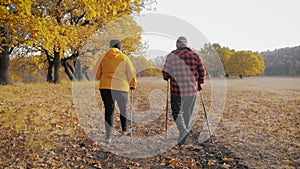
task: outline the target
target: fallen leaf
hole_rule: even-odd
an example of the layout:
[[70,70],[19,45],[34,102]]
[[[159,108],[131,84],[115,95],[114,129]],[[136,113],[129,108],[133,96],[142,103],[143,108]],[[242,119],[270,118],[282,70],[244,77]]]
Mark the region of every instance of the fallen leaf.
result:
[[207,163],[209,167],[210,166],[214,165],[214,162],[213,162],[209,160]]
[[226,162],[231,162],[235,160],[232,158],[223,158],[222,160]]

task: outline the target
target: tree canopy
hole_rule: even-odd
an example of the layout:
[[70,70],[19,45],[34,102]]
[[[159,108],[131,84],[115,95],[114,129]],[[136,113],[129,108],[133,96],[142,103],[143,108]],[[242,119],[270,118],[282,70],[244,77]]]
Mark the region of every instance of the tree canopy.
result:
[[14,47],[22,43],[24,44],[28,43],[28,35],[27,33],[30,29],[30,24],[32,20],[31,10],[31,6],[32,2],[29,0],[2,0],[0,3],[0,11],[1,15],[0,22],[0,35],[1,33],[0,40],[0,84],[8,84],[10,80],[8,71],[9,63],[9,55],[13,52]]
[[229,60],[227,63],[226,75],[227,74],[232,74],[251,75],[259,75],[263,74],[264,70],[264,61],[262,55],[257,54],[259,53],[254,53],[250,51],[239,51],[235,52],[231,55]]
[[264,56],[266,68],[265,73],[267,75],[277,75],[284,76],[282,75],[295,76],[299,76],[300,74],[300,46],[295,46],[297,47],[290,47],[279,49],[273,50],[275,51],[270,51],[262,52],[263,57]]
[[[79,54],[89,38],[95,34],[97,30],[101,29],[107,24],[117,19],[131,14],[140,12],[147,4],[151,4],[154,0],[120,0],[116,1],[104,0],[46,0],[2,0],[0,9],[2,14],[0,22],[1,39],[0,54],[1,58],[0,71],[0,79],[1,83],[6,83],[8,78],[9,56],[13,49],[26,48],[43,53],[41,56],[45,56],[48,63],[48,71],[47,80],[55,83],[59,81],[59,73],[60,65],[62,63],[67,73],[67,68],[72,68],[68,62],[71,60],[75,62],[78,58]],[[68,72],[74,72],[73,68]],[[138,38],[134,40],[140,40]],[[129,51],[133,49],[128,49]]]
[[265,66],[264,65],[264,59],[262,55],[256,52],[248,51],[239,51],[231,50],[226,47],[222,47],[216,43],[214,44],[205,44],[203,48],[202,48],[200,52],[202,57],[204,61],[205,66],[211,76],[221,76],[223,72],[226,75],[232,74],[235,75],[260,75],[264,73]]

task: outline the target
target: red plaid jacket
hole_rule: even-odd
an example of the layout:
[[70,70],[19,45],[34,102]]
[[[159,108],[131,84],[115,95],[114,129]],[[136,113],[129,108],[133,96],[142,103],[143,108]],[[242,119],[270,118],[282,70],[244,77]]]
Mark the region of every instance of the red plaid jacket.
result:
[[164,67],[162,71],[163,76],[164,80],[172,79],[170,80],[171,88],[170,86],[171,92],[177,96],[195,96],[200,89],[201,91],[200,84],[204,83],[204,79],[206,74],[203,64],[198,54],[197,54],[187,47],[183,47],[175,50],[168,54]]

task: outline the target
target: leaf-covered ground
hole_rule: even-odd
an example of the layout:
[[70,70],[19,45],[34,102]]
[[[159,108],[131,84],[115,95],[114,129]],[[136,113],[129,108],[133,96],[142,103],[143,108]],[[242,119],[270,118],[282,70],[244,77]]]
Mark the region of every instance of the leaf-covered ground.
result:
[[300,168],[300,131],[299,127],[300,119],[300,78],[251,78],[247,79],[228,81],[228,88],[226,104],[221,127],[215,135],[219,135],[219,140],[228,145],[229,149],[234,152],[237,156],[242,158],[245,165],[255,168]]
[[[69,82],[57,85],[51,84],[19,84],[8,86],[0,86],[0,168],[296,168],[300,166],[300,131],[299,127],[300,115],[300,78],[245,78],[241,80],[235,79],[227,79],[227,89],[226,102],[222,119],[214,133],[213,142],[202,145],[198,145],[198,138],[202,128],[204,119],[202,114],[193,127],[192,132],[185,145],[180,147],[174,145],[161,151],[154,149],[160,146],[167,146],[176,142],[177,133],[170,128],[174,125],[169,113],[169,131],[167,140],[160,136],[164,136],[165,116],[164,118],[165,104],[163,95],[166,87],[165,83],[156,79],[139,79],[139,85],[133,96],[135,108],[134,114],[133,141],[127,136],[120,136],[120,127],[118,113],[116,111],[114,125],[115,133],[113,142],[109,145],[105,143],[103,138],[104,132],[100,119],[95,118],[97,110],[102,111],[102,104],[92,105],[93,102],[100,103],[99,91],[90,94],[83,88],[96,88],[92,83],[78,83],[72,86]],[[204,88],[204,97],[210,111],[210,89],[208,82]],[[150,152],[154,154],[146,158],[132,158],[133,153]],[[135,145],[137,138],[150,138],[147,144]],[[134,151],[130,148],[124,149],[133,145],[137,147],[141,152]],[[128,150],[127,155],[121,154]],[[126,140],[120,143],[120,138]],[[154,112],[147,112],[150,108]],[[80,101],[84,103],[79,106]]]

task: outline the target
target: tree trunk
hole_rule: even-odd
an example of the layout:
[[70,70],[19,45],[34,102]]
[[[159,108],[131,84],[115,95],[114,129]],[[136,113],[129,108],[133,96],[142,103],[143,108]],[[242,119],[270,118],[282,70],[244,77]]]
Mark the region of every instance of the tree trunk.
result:
[[5,85],[10,83],[9,72],[8,67],[9,69],[9,48],[5,46],[4,48],[3,46],[4,50],[0,54],[0,83],[1,85]]
[[71,70],[71,73],[69,69],[70,65],[68,65],[68,62],[67,64],[65,60],[63,63],[62,61],[62,65],[64,68],[64,70],[66,74],[71,81],[74,81],[74,76],[73,78],[72,72],[71,74],[72,70]]
[[47,82],[49,82],[49,83],[53,82],[52,70],[54,65],[54,61],[52,59],[51,61],[51,56],[47,53],[49,52],[46,52],[47,56],[47,60],[49,65],[48,67],[47,78]]
[[51,63],[49,63],[47,75],[47,82],[53,82],[53,78],[52,74],[53,64],[54,66],[53,62],[54,64],[53,60]]
[[79,59],[78,59],[74,62],[75,66],[75,76],[78,81],[82,81],[82,76],[81,63]]
[[76,61],[73,61],[74,65],[74,67],[73,69],[72,65],[70,65],[68,61],[73,60],[77,60],[77,58],[79,55],[79,54],[76,50],[70,57],[64,58],[60,60],[61,65],[64,67],[64,70],[66,74],[71,81],[77,80],[77,78],[74,68],[75,70],[76,69],[75,65]]
[[54,51],[54,62],[53,60],[54,64],[54,78],[53,82],[55,83],[59,83],[60,79],[60,57],[59,52]]
[[84,66],[83,70],[82,68],[82,71],[85,77],[88,81],[91,81],[91,79],[89,75],[89,71],[87,66]]

